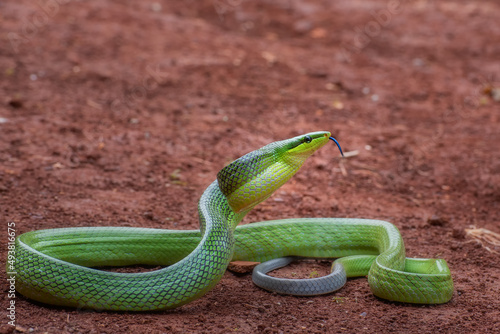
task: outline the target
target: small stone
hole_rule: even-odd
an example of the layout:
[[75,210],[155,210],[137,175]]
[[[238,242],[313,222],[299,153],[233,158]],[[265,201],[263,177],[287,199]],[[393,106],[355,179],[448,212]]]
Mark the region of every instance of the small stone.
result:
[[233,272],[243,274],[247,273],[251,273],[253,270],[260,262],[244,261],[234,261],[229,263],[228,270],[232,271]]
[[432,215],[429,219],[428,217],[427,223],[432,226],[443,226],[447,224],[448,222],[447,220],[443,218],[436,215]]
[[332,103],[332,107],[338,110],[340,110],[344,109],[344,104],[339,100],[334,100]]
[[21,108],[23,106],[23,102],[21,100],[17,99],[11,99],[8,103],[12,108],[17,109]]
[[491,91],[491,95],[494,101],[499,102],[500,102],[500,87],[496,87],[498,88],[493,88]]
[[423,59],[419,58],[414,58],[412,61],[413,66],[417,67],[421,67],[425,65],[425,61]]
[[156,2],[151,4],[151,10],[155,12],[160,12],[162,9],[162,5],[159,3]]
[[311,31],[310,36],[315,39],[323,38],[327,36],[327,30],[323,28],[316,28]]
[[28,331],[29,330],[24,327],[17,325],[15,327],[16,331],[20,332],[24,332],[23,333]]
[[296,22],[295,22],[293,26],[294,30],[298,33],[305,33],[311,30],[311,29],[313,25],[311,21],[307,20],[300,20]]
[[13,333],[16,328],[17,327],[5,324],[0,327],[0,334],[8,334]]
[[458,228],[454,228],[452,232],[452,237],[456,239],[461,240],[465,239],[466,234],[465,230]]
[[268,64],[272,65],[272,64],[276,63],[277,59],[277,57],[273,54],[267,51],[263,51],[262,53],[261,51],[261,55],[268,63]]

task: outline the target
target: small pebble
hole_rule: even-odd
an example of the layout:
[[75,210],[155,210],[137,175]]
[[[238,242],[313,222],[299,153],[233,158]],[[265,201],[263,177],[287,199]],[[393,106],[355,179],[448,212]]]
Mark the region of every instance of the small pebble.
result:
[[494,101],[499,102],[500,102],[500,87],[492,89],[491,94],[492,97]]
[[412,62],[413,66],[417,67],[421,67],[425,65],[424,59],[423,61],[421,58],[414,58]]
[[298,33],[304,33],[310,31],[313,25],[311,21],[307,20],[300,20],[296,22],[295,22],[293,26],[294,30]]
[[466,233],[463,229],[458,228],[454,228],[452,232],[452,237],[459,240],[465,239]]
[[8,334],[13,333],[16,328],[17,327],[5,324],[0,327],[0,334]]
[[255,267],[259,264],[259,262],[245,261],[234,261],[229,263],[228,270],[229,270],[233,272],[243,274],[247,273],[251,273]]
[[316,28],[311,31],[310,36],[315,39],[323,38],[327,36],[327,30],[323,28]]
[[151,4],[151,10],[155,12],[160,12],[162,9],[162,5],[160,3],[156,3],[156,2]]
[[443,218],[436,215],[432,215],[429,219],[428,217],[427,223],[432,226],[443,226],[447,224],[448,223],[446,219]]
[[13,99],[9,101],[9,105],[14,108],[17,109],[21,108],[23,105],[22,101],[18,99]]

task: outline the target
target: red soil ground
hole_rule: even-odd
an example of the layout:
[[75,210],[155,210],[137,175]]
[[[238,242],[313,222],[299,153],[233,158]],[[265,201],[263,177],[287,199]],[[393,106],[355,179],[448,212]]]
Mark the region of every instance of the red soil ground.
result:
[[[0,4],[1,39],[0,60],[0,210],[3,233],[0,245],[2,265],[7,256],[7,225],[14,221],[17,235],[35,229],[84,226],[130,226],[175,229],[197,229],[197,199],[225,163],[270,142],[317,130],[331,130],[350,157],[341,160],[335,147],[324,148],[307,163],[297,176],[247,217],[244,222],[293,217],[353,217],[389,220],[401,229],[409,257],[441,257],[448,261],[456,285],[453,299],[445,305],[427,306],[401,304],[377,299],[369,290],[366,278],[349,280],[344,288],[334,294],[310,298],[274,295],[254,286],[249,275],[238,275],[228,271],[216,288],[202,298],[175,311],[143,314],[81,311],[38,304],[17,295],[15,299],[16,327],[9,326],[6,309],[11,300],[4,270],[0,271],[2,284],[0,333],[366,333],[499,333],[500,248],[493,234],[469,234],[466,229],[481,228],[500,234],[500,157],[498,150],[500,139],[500,4],[496,1],[367,1],[259,1],[227,0],[193,1],[43,1],[9,0]],[[279,274],[303,277],[329,270],[326,262],[315,261],[284,269]]]

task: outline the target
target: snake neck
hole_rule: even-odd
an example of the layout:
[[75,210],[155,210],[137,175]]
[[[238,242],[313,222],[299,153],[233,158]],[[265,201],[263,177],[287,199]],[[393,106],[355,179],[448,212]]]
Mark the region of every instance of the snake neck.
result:
[[232,235],[236,227],[243,218],[250,210],[245,210],[244,212],[238,213],[234,212],[228,202],[227,198],[221,191],[217,180],[211,183],[202,195],[199,201],[198,208],[200,224],[200,229],[202,237],[207,237],[207,234],[212,233],[212,229],[215,227],[220,227],[228,229]]

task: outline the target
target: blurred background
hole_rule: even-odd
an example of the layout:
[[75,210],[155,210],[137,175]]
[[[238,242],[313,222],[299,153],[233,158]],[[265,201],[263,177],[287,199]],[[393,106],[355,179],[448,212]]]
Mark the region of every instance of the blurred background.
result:
[[[45,307],[18,297],[18,331],[53,332],[151,332],[391,332],[492,332],[497,331],[499,280],[500,124],[500,5],[497,1],[367,0],[345,1],[257,1],[235,0],[182,1],[77,1],[63,0],[15,1],[0,1],[0,211],[3,222],[15,221],[18,234],[41,228],[106,225],[182,229],[198,229],[196,204],[200,195],[225,164],[270,142],[317,130],[330,130],[342,146],[347,158],[341,159],[334,144],[319,151],[293,180],[250,214],[244,222],[293,217],[357,217],[389,220],[400,228],[410,257],[444,257],[449,263],[457,286],[453,301],[440,307],[415,307],[383,302],[373,297],[364,278],[351,281],[338,294],[308,299],[268,294],[253,286],[249,277],[229,273],[209,295],[175,312],[151,315],[95,313]],[[313,271],[328,272],[328,265],[318,261],[315,268],[297,267],[290,270],[306,277]]]

